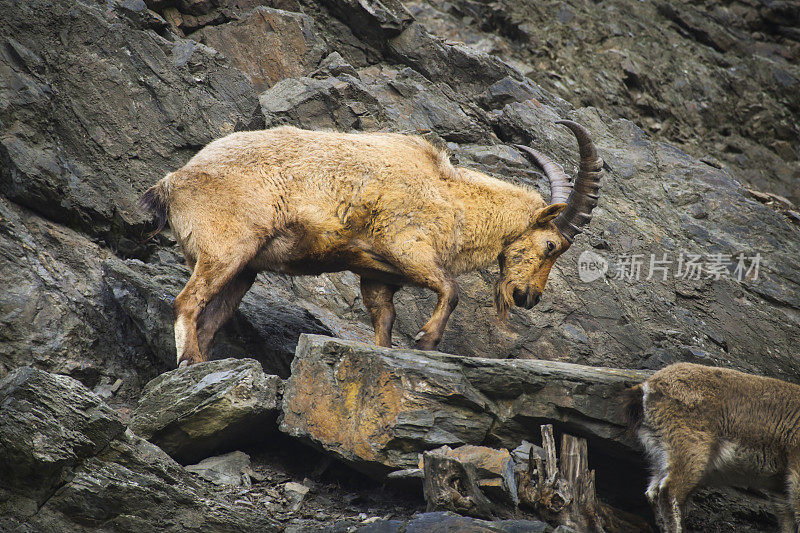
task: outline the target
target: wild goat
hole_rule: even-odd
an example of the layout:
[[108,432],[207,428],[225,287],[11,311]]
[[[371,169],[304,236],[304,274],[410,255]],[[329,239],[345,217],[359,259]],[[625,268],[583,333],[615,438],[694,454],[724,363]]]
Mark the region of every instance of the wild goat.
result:
[[206,361],[215,332],[233,313],[260,270],[302,275],[349,270],[359,275],[363,300],[374,325],[376,345],[391,346],[391,332],[395,316],[392,296],[403,285],[423,286],[437,292],[438,302],[433,313],[416,338],[417,348],[434,349],[440,341],[447,321],[458,300],[457,275],[499,262],[501,274],[495,289],[495,305],[503,318],[512,304],[530,308],[538,302],[553,264],[587,223],[598,198],[602,163],[586,130],[572,121],[560,121],[578,137],[580,168],[574,187],[560,166],[530,147],[517,145],[543,168],[551,184],[551,204],[547,204],[537,192],[501,181],[474,170],[453,166],[445,154],[420,137],[386,133],[354,134],[303,130],[286,126],[265,130],[233,133],[204,147],[185,166],[169,174],[142,195],[142,204],[158,216],[160,232],[168,219],[193,273],[174,303],[177,363]]
[[643,383],[627,390],[629,424],[637,433],[649,457],[653,474],[645,494],[653,507],[659,527],[665,532],[680,532],[689,496],[696,488],[704,486],[739,486],[777,491],[787,496],[779,512],[782,532],[796,532],[800,519],[800,386],[774,379],[750,375],[732,370],[679,362],[664,368]]

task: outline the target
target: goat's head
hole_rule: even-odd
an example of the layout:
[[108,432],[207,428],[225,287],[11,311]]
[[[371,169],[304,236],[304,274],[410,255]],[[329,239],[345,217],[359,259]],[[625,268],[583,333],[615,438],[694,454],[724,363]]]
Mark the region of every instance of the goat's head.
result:
[[516,145],[543,169],[550,183],[551,191],[551,204],[536,211],[532,216],[529,228],[519,237],[505,246],[499,258],[501,275],[495,287],[495,303],[499,316],[505,320],[509,309],[513,305],[529,309],[538,303],[553,265],[558,257],[570,247],[575,237],[591,221],[591,212],[599,199],[600,177],[604,163],[598,156],[587,129],[572,121],[558,121],[574,133],[578,141],[580,157],[579,171],[574,184],[561,166],[545,155],[527,146]]

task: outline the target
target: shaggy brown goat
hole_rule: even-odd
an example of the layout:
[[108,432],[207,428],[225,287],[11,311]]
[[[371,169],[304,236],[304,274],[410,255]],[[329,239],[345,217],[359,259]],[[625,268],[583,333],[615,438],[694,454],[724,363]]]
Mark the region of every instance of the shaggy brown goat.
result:
[[420,137],[386,133],[353,134],[303,130],[287,126],[266,130],[234,133],[207,145],[180,169],[167,175],[143,195],[142,203],[158,215],[161,230],[168,219],[193,273],[174,303],[177,359],[190,364],[206,360],[215,332],[234,312],[260,270],[302,275],[349,270],[360,276],[363,301],[371,316],[377,345],[391,346],[391,332],[395,314],[392,297],[402,285],[418,285],[435,291],[439,299],[432,316],[415,338],[418,348],[433,349],[440,343],[445,325],[458,300],[457,275],[499,262],[501,273],[495,292],[496,309],[504,317],[512,303],[529,309],[538,302],[553,263],[587,222],[597,201],[602,164],[585,129],[572,121],[562,121],[578,138],[581,162],[574,188],[561,167],[529,147],[518,146],[543,167],[551,183],[552,202],[549,206],[536,191],[501,181],[465,167],[453,168],[447,156]]
[[732,370],[679,362],[664,368],[643,383],[627,390],[629,424],[637,433],[649,457],[652,475],[646,494],[653,507],[659,527],[665,532],[676,533],[682,531],[682,520],[690,494],[700,486],[736,486],[765,489],[786,495],[779,516],[783,533],[797,532],[800,524],[800,386],[774,379],[751,375]]

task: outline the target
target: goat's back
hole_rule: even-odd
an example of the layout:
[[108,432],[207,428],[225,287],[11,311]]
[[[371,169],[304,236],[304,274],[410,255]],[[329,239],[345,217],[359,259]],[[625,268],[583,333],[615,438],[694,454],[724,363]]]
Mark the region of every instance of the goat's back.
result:
[[776,379],[752,375],[734,370],[687,363],[678,363],[662,369],[647,380],[644,399],[646,424],[655,427],[680,424],[713,434],[717,438],[734,440],[756,446],[765,444],[796,448],[800,445],[800,386]]

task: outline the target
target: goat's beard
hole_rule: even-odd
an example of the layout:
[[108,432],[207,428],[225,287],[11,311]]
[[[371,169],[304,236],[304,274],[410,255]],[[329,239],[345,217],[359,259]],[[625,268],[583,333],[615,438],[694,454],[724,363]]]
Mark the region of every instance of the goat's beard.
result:
[[505,323],[507,319],[510,308],[514,305],[513,296],[513,289],[511,280],[501,276],[496,282],[494,288],[494,302],[496,311],[501,323]]

